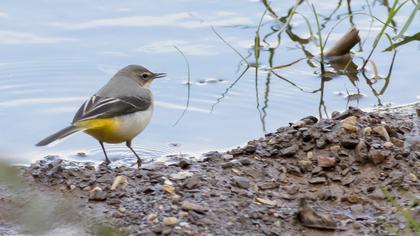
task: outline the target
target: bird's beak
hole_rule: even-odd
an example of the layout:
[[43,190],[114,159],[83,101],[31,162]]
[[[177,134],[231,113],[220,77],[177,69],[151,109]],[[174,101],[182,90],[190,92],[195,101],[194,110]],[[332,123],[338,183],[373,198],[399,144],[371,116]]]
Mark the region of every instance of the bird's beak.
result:
[[166,76],[166,73],[154,73],[154,78],[161,78]]

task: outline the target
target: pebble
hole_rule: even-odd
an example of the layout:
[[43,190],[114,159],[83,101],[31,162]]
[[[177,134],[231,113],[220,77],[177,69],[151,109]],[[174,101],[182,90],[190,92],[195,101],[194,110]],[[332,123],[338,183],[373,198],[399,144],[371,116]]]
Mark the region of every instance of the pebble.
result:
[[185,211],[180,211],[179,213],[179,217],[182,218],[187,218],[189,215],[189,213]]
[[171,185],[165,184],[162,186],[162,190],[167,193],[171,194],[175,194],[175,187]]
[[327,181],[325,177],[313,177],[315,178],[311,178],[308,182],[312,184],[321,184],[326,182]]
[[187,178],[188,177],[194,176],[193,175],[193,173],[188,171],[179,171],[181,172],[174,173],[169,175],[169,178],[173,180],[182,180]]
[[201,205],[191,202],[187,201],[183,201],[182,203],[181,201],[181,209],[186,210],[192,210],[199,213],[204,213],[207,209]]
[[404,146],[404,141],[400,139],[393,137],[392,136],[391,141],[396,147],[398,147],[403,148]]
[[118,211],[122,213],[126,212],[126,208],[122,207],[120,207],[119,206]]
[[190,168],[190,167],[192,163],[190,160],[185,159],[181,159],[178,164],[178,166],[182,169],[186,169]]
[[184,188],[190,189],[194,189],[198,187],[199,186],[201,181],[199,176],[195,175],[191,177],[186,180],[185,181],[183,185]]
[[175,217],[164,217],[163,220],[163,224],[167,226],[172,226],[178,223],[178,219]]
[[370,136],[372,132],[372,128],[371,127],[367,127],[363,129],[363,135],[364,137],[369,136]]
[[307,152],[307,156],[306,154],[307,160],[312,160],[313,158],[313,153],[314,152],[311,151]]
[[341,125],[346,124],[354,126],[357,124],[357,117],[355,116],[350,116],[340,121],[340,123]]
[[379,164],[383,162],[389,154],[389,151],[375,150],[370,150],[369,153],[369,159],[372,163],[377,164]]
[[105,201],[107,197],[107,193],[104,191],[99,187],[96,187],[90,191],[89,198],[90,201]]
[[116,176],[111,187],[111,190],[114,191],[118,188],[122,189],[120,190],[125,190],[125,189],[128,184],[127,177],[122,175],[118,175],[120,176]]
[[416,175],[412,173],[409,173],[409,177],[410,181],[415,182],[417,182],[418,179]]
[[122,218],[123,216],[123,214],[121,212],[117,211],[114,212],[110,215],[115,218]]
[[348,131],[352,132],[356,132],[358,131],[357,122],[357,117],[355,116],[350,116],[340,121],[341,127]]
[[394,145],[392,142],[388,142],[388,141],[384,143],[384,147],[386,148],[390,148],[394,146]]
[[354,175],[347,175],[347,176],[342,179],[341,178],[341,183],[345,186],[349,185],[354,182],[354,181],[357,177]]
[[340,144],[345,148],[349,149],[353,149],[357,146],[360,141],[357,136],[353,135],[343,135],[340,139]]
[[286,192],[291,195],[295,195],[300,189],[301,188],[297,185],[289,185],[291,186],[286,186],[285,189]]
[[240,176],[236,176],[234,177],[233,177],[232,181],[232,185],[233,185],[240,188],[247,189],[250,187],[250,182],[248,178]]
[[157,217],[158,216],[154,213],[152,213],[147,216],[147,221],[151,222],[155,220]]
[[174,195],[171,195],[171,199],[172,203],[176,204],[180,202],[181,198],[181,196],[176,194],[172,194]]
[[355,149],[355,157],[356,161],[363,163],[365,163],[368,159],[368,148],[364,140],[360,140],[360,141],[357,145]]
[[331,152],[338,153],[341,149],[340,145],[334,145],[329,148]]
[[390,137],[385,127],[383,126],[377,126],[373,128],[373,132],[377,133],[379,135],[386,141],[390,141]]
[[299,149],[298,145],[294,144],[291,146],[280,150],[280,152],[279,152],[281,156],[286,157],[292,157],[296,154]]
[[260,203],[267,205],[273,206],[276,205],[276,202],[269,199],[266,199],[257,197],[255,200]]
[[223,159],[227,161],[231,160],[235,157],[233,155],[229,154],[224,154],[222,155],[222,159]]
[[358,127],[356,127],[356,126],[344,123],[343,125],[342,123],[342,127],[346,130],[353,132],[357,132],[358,131]]
[[335,158],[327,155],[318,155],[317,158],[317,163],[319,167],[326,168],[334,167],[335,166],[337,162]]

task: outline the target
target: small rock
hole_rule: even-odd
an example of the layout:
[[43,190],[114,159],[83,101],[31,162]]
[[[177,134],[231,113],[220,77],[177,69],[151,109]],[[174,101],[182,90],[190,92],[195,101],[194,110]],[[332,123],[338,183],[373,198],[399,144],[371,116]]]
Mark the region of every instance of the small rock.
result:
[[316,140],[316,144],[317,148],[322,149],[326,147],[327,146],[327,142],[326,139],[321,137],[322,138],[320,138]]
[[310,171],[310,170],[312,166],[312,161],[310,160],[300,160],[299,162],[298,160],[299,168],[300,166],[302,170],[306,171]]
[[372,128],[371,127],[367,127],[363,129],[363,135],[364,137],[369,136],[370,136],[372,132]]
[[336,153],[338,153],[340,151],[341,147],[338,145],[334,145],[330,147],[330,151]]
[[346,131],[347,130],[351,132],[355,132],[354,133],[358,131],[358,127],[356,126],[344,123],[343,125],[342,123],[342,129],[343,127]]
[[103,175],[96,180],[98,183],[107,183],[111,184],[112,180],[112,176],[108,174],[104,174],[106,175]]
[[188,177],[194,176],[193,175],[193,173],[188,171],[179,171],[181,172],[174,173],[169,175],[169,178],[173,180],[182,180],[187,178]]
[[396,147],[403,148],[404,146],[404,141],[400,139],[393,137],[392,136],[391,141]]
[[395,145],[391,142],[385,142],[384,145],[385,148],[391,148]]
[[340,139],[340,144],[345,148],[349,149],[353,149],[358,145],[359,141],[358,137],[355,135],[343,135]]
[[163,224],[167,226],[172,226],[178,223],[178,219],[175,217],[164,217],[163,220]]
[[307,160],[312,160],[313,158],[313,153],[314,152],[311,151],[307,152],[307,156],[306,154]]
[[340,121],[341,127],[351,132],[356,132],[358,131],[357,122],[357,117],[353,116],[350,116]]
[[289,123],[293,128],[297,129],[301,128],[305,126],[305,122],[303,121],[298,121],[293,123]]
[[147,217],[147,221],[151,222],[155,220],[157,217],[157,215],[153,213],[149,214]]
[[204,213],[206,210],[206,208],[198,204],[187,201],[183,201],[181,204],[181,209],[186,210],[192,210],[199,213]]
[[233,159],[234,158],[233,155],[229,154],[224,154],[222,155],[222,159],[223,159],[228,161]]
[[335,166],[337,162],[335,158],[325,155],[318,155],[317,158],[317,163],[319,167],[326,168],[334,167]]
[[286,192],[291,195],[295,195],[299,190],[301,188],[297,185],[289,185],[291,186],[286,186],[285,189]]
[[347,176],[342,179],[341,178],[341,183],[345,186],[350,185],[356,178],[356,176],[354,175],[347,175]]
[[120,207],[119,206],[118,211],[122,213],[126,212],[126,209],[124,207]]
[[185,179],[184,185],[183,183],[184,188],[190,189],[194,189],[199,186],[201,181],[199,177],[197,176],[193,176],[191,177],[186,180]]
[[301,119],[301,121],[302,121],[307,125],[312,125],[318,122],[318,118],[317,118],[313,116],[308,116]]
[[191,166],[192,162],[189,160],[185,159],[181,159],[178,164],[178,166],[182,169],[187,169]]
[[180,202],[181,198],[182,197],[176,194],[173,194],[171,197],[171,199],[172,203],[176,204]]
[[327,181],[325,177],[313,177],[315,178],[311,178],[309,181],[309,183],[314,184],[321,184],[326,182]]
[[126,176],[120,175],[118,176],[116,176],[111,187],[111,190],[114,191],[119,187],[121,190],[125,190],[125,189],[128,184],[128,182]]
[[175,194],[175,187],[172,185],[165,184],[162,186],[162,190],[167,193],[171,194]]
[[360,141],[357,145],[355,149],[355,157],[356,161],[363,163],[365,163],[368,159],[368,148],[364,140],[360,140]]
[[351,204],[364,204],[368,203],[368,200],[356,194],[350,194],[345,196],[340,200],[343,202],[347,202]]
[[386,141],[390,141],[390,137],[385,127],[383,126],[378,126],[373,128],[373,131],[379,135]]
[[249,158],[243,158],[239,159],[239,161],[243,166],[247,166],[252,164],[252,163]]
[[266,199],[257,197],[255,200],[260,203],[267,205],[274,206],[276,205],[276,202],[269,199]]
[[280,150],[280,152],[279,152],[281,156],[286,157],[293,157],[297,152],[299,148],[296,144],[294,144],[291,146]]
[[368,194],[368,197],[374,200],[382,200],[386,198],[386,197],[383,192],[383,191],[377,188],[374,191]]
[[99,187],[96,187],[90,191],[89,198],[90,201],[105,201],[107,197],[107,193],[104,191]]
[[409,177],[410,181],[415,182],[417,182],[418,179],[416,175],[412,173],[409,173]]
[[341,125],[346,124],[354,126],[357,125],[357,117],[355,116],[350,116],[340,121],[340,123]]
[[233,185],[240,188],[247,189],[250,187],[250,182],[248,178],[240,176],[235,176],[234,178],[233,176],[232,185]]
[[123,216],[123,214],[121,212],[117,211],[114,212],[110,215],[115,218],[122,218]]
[[114,198],[109,198],[111,199],[107,199],[107,204],[110,205],[115,206],[121,204],[121,200]]
[[375,150],[371,150],[369,153],[369,159],[372,163],[377,164],[379,164],[383,162],[390,153],[389,151]]
[[273,189],[278,187],[279,185],[278,183],[271,181],[266,181],[258,183],[258,187],[263,190]]
[[179,217],[182,218],[187,218],[189,215],[189,213],[185,211],[181,211],[180,213],[179,211]]

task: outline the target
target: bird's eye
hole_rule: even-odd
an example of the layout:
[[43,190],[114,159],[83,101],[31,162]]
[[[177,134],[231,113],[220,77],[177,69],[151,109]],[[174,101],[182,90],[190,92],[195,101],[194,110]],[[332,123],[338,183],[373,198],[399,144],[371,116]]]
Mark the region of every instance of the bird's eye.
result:
[[149,77],[149,74],[145,73],[144,73],[141,75],[143,79],[144,77],[145,79]]

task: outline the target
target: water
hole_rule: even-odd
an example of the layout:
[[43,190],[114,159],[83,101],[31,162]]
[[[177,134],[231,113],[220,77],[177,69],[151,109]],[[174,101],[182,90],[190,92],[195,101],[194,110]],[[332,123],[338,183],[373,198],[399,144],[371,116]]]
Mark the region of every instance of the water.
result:
[[[84,134],[78,134],[53,147],[36,148],[34,144],[43,138],[69,124],[75,112],[85,99],[94,93],[119,69],[129,64],[141,64],[155,72],[166,72],[168,77],[155,82],[152,87],[156,103],[154,116],[149,126],[134,142],[135,149],[148,161],[175,153],[198,153],[215,149],[226,149],[258,137],[303,116],[322,113],[325,108],[319,106],[322,94],[327,113],[344,109],[349,105],[358,106],[364,108],[390,104],[402,104],[419,100],[418,65],[419,45],[416,41],[398,48],[389,82],[382,94],[377,97],[360,74],[356,83],[362,95],[360,99],[349,101],[344,96],[358,92],[347,76],[336,76],[323,84],[323,94],[319,90],[321,83],[318,68],[311,68],[305,59],[290,67],[275,71],[292,83],[281,79],[263,69],[270,66],[270,51],[273,56],[271,66],[282,65],[304,57],[303,48],[316,56],[320,50],[312,43],[300,44],[292,40],[286,32],[281,33],[281,45],[275,49],[277,38],[276,34],[267,38],[269,44],[263,43],[259,62],[258,81],[252,67],[228,92],[224,92],[245,68],[240,66],[241,58],[216,36],[210,27],[214,26],[225,39],[251,62],[255,62],[252,55],[255,32],[265,7],[261,2],[240,0],[178,1],[117,1],[112,2],[72,0],[55,1],[45,0],[28,2],[5,0],[0,3],[0,112],[1,135],[0,150],[17,163],[27,164],[48,155],[59,155],[71,159],[97,161],[104,159],[98,142]],[[352,19],[365,43],[362,50],[356,45],[354,62],[360,67],[363,63],[361,58],[368,55],[374,37],[382,26],[376,22],[370,28],[370,19],[362,14]],[[322,18],[330,15],[337,6],[337,1],[323,1],[315,5],[326,27],[323,31],[324,37],[340,16],[347,14],[346,2],[342,5],[328,22]],[[392,52],[380,52],[389,45],[384,38],[372,58],[378,69],[379,75],[386,76],[392,61]],[[186,68],[182,56],[175,50],[174,45],[181,49],[189,60],[192,76],[190,108],[178,125],[173,125],[183,110],[187,99]],[[131,160],[132,154],[122,145],[107,145],[112,160]],[[296,14],[292,21],[292,32],[306,39],[309,35],[304,19]],[[268,14],[264,18],[260,32],[261,38],[272,32],[271,27],[280,28]],[[332,33],[327,47],[340,37],[351,25],[347,18]],[[278,16],[285,16],[295,1],[282,1],[272,6]],[[413,6],[410,1],[397,16],[396,23],[400,28],[410,13]],[[387,8],[377,2],[371,7],[376,17],[386,20]],[[352,1],[351,9],[354,13],[367,12],[366,1]],[[298,12],[307,16],[314,23],[312,11],[306,2],[298,7]],[[415,20],[406,33],[411,36],[419,30],[420,21]],[[378,93],[384,85],[385,80],[378,80],[373,86]],[[217,100],[221,101],[210,111]]]

